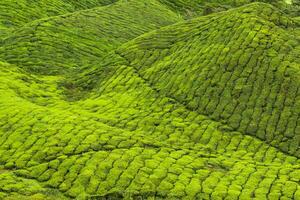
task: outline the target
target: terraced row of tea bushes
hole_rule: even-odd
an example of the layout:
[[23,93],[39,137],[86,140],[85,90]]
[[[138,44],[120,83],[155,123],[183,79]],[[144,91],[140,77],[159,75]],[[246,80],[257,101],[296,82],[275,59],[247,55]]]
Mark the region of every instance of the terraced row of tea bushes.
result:
[[0,52],[0,57],[4,60],[21,66],[28,69],[32,72],[46,74],[56,74],[93,63],[101,62],[101,57],[111,50],[123,43],[144,33],[181,20],[179,16],[160,5],[155,1],[132,1],[128,2],[122,1],[114,4],[108,7],[101,7],[97,8],[51,18],[42,19],[29,24],[17,30],[13,35],[2,41]]
[[[147,197],[155,196],[162,198],[194,198],[215,199],[222,198],[231,199],[256,197],[257,199],[283,197],[298,198],[299,162],[297,158],[286,155],[261,141],[237,132],[232,132],[220,124],[187,109],[173,100],[165,97],[154,90],[139,75],[132,67],[124,66],[115,68],[111,76],[103,79],[101,89],[86,100],[73,103],[55,100],[54,104],[46,103],[42,105],[34,98],[20,96],[23,92],[14,92],[27,90],[43,93],[46,83],[36,81],[34,76],[19,75],[19,71],[10,71],[15,67],[4,64],[1,73],[1,96],[0,163],[8,169],[13,170],[20,178],[37,179],[44,188],[54,188],[69,196],[84,199],[92,196]],[[59,94],[52,90],[52,98],[58,98]],[[42,97],[46,101],[52,101],[47,97]],[[15,101],[9,101],[13,96]]]
[[290,1],[291,3],[292,4],[288,4],[282,7],[282,9],[285,13],[289,13],[291,16],[295,17],[299,17],[300,15],[300,1],[298,0],[294,0]]
[[47,200],[55,200],[57,199],[62,200],[69,199],[66,197],[61,193],[57,190],[51,189],[46,189],[41,186],[37,181],[16,176],[15,174],[6,170],[0,170],[0,186],[1,190],[0,193],[0,197],[1,199],[10,200],[22,199],[27,200],[33,200],[31,199],[40,200],[44,199]]
[[45,181],[46,186],[50,187],[59,188],[63,192],[72,197],[85,197],[91,195],[96,195],[103,196],[114,193],[118,193],[124,196],[141,196],[146,193],[149,196],[154,196],[174,198],[222,199],[220,198],[231,199],[246,198],[267,199],[265,198],[277,199],[284,197],[294,199],[299,198],[299,186],[297,181],[299,181],[298,168],[290,165],[286,166],[262,166],[243,161],[239,162],[226,161],[226,166],[224,166],[225,160],[219,158],[206,158],[194,152],[188,152],[184,150],[176,150],[165,148],[143,148],[136,147],[125,149],[120,148],[109,151],[88,152],[83,154],[64,157],[62,156],[55,160],[29,168],[25,171],[21,169],[18,173],[23,176],[28,176],[27,173],[41,181]]
[[107,5],[116,2],[116,0],[91,0],[87,1],[59,0],[50,1],[46,0],[33,1],[31,0],[2,0],[0,3],[0,27],[2,26],[6,28],[14,28],[22,26],[25,24],[38,19],[45,18],[52,16],[55,16],[90,8]]
[[299,64],[299,37],[286,29],[296,26],[291,19],[283,15],[276,9],[266,4],[257,3],[229,12],[193,20],[180,26],[175,25],[136,39],[123,46],[118,52],[122,56],[136,69],[141,76],[155,88],[170,97],[179,101],[190,109],[206,115],[215,120],[227,124],[235,130],[255,136],[279,148],[283,151],[295,156],[299,155],[299,139],[300,135],[298,126],[299,102],[298,86],[299,82],[297,68]]
[[[101,96],[95,94],[86,100],[75,103],[70,103],[60,100],[58,95],[54,93],[55,89],[50,86],[56,82],[45,82],[35,83],[31,82],[30,87],[28,85],[28,77],[15,75],[4,73],[2,77],[14,77],[21,80],[7,79],[3,79],[3,86],[7,82],[11,82],[8,87],[4,87],[3,90],[7,97],[3,100],[3,104],[15,93],[17,96],[14,102],[5,103],[8,106],[3,106],[3,113],[10,113],[3,115],[3,128],[7,131],[16,131],[11,123],[4,124],[10,120],[14,123],[26,124],[26,117],[34,119],[43,117],[43,112],[39,109],[53,108],[54,120],[50,117],[52,112],[46,112],[46,118],[40,122],[46,126],[38,124],[36,120],[29,120],[30,124],[26,129],[30,132],[35,132],[49,125],[57,128],[51,132],[54,134],[61,132],[62,137],[70,134],[70,137],[77,134],[68,132],[73,129],[75,125],[66,126],[66,133],[62,122],[57,124],[61,115],[65,119],[67,124],[76,119],[73,115],[78,116],[78,124],[85,124],[79,116],[84,115],[87,117],[84,121],[90,121],[94,123],[105,123],[110,126],[116,127],[130,131],[144,130],[138,135],[151,135],[170,142],[177,138],[176,144],[180,145],[191,142],[209,145],[209,149],[224,151],[226,149],[233,149],[235,144],[242,144],[235,148],[251,153],[253,148],[253,153],[257,153],[257,149],[261,145],[256,145],[256,141],[249,137],[245,137],[243,142],[243,136],[237,133],[226,136],[229,129],[211,121],[205,117],[189,111],[183,107],[178,105],[170,99],[161,96],[153,92],[150,88],[144,86],[145,82],[130,68],[126,67],[118,68],[115,74],[102,84]],[[14,139],[8,140],[4,138],[3,141],[8,142],[7,147],[14,143]],[[56,115],[59,110],[70,111],[70,113]],[[15,105],[18,102],[22,103],[22,110],[18,109],[19,104]],[[30,95],[34,90],[38,97]],[[14,92],[14,93],[7,93],[8,88]],[[212,135],[218,136],[215,139],[211,140]],[[218,131],[210,132],[217,128],[223,132]],[[89,130],[88,125],[82,129]],[[27,96],[19,95],[25,93],[29,94]],[[89,131],[92,132],[100,128],[100,127]],[[257,160],[263,160],[266,158],[261,157]],[[221,141],[215,141],[219,138],[223,138]],[[273,150],[264,148],[261,150]],[[111,116],[106,114],[111,112]],[[6,157],[11,155],[7,154]]]
[[[40,73],[49,74],[57,73],[69,69],[73,69],[79,66],[89,65],[94,62],[100,62],[98,58],[102,56],[119,45],[144,33],[176,22],[181,21],[181,17],[168,9],[156,1],[123,1],[117,2],[107,7],[99,7],[89,10],[85,10],[65,15],[34,21],[15,31],[13,35],[5,39],[1,42],[2,46],[0,54],[2,59],[12,63],[27,67],[33,71]],[[86,5],[86,9],[102,3],[97,1]],[[82,6],[77,6],[78,8],[82,7],[84,10],[83,2],[74,2],[71,4],[82,4]],[[22,17],[28,21],[35,20],[31,17]],[[230,0],[225,4],[233,4]],[[24,6],[28,4],[16,3]],[[41,8],[50,8],[45,5]],[[45,13],[41,11],[35,13]],[[110,2],[103,1],[105,4]],[[63,9],[65,6],[59,6]],[[17,10],[12,7],[11,10]],[[10,4],[6,2],[2,4]]]
[[173,10],[180,13],[186,18],[192,18],[197,16],[201,16],[226,10],[248,4],[254,2],[261,2],[270,3],[277,7],[278,7],[284,10],[288,13],[295,14],[297,9],[295,8],[296,6],[296,2],[294,2],[291,6],[286,3],[285,1],[281,0],[226,0],[214,0],[210,1],[192,0],[185,1],[179,0],[158,0],[169,7]]
[[[154,1],[120,1],[109,6],[36,21],[21,28],[2,42],[0,58],[19,66],[0,62],[0,198],[73,199],[110,199],[135,198],[180,199],[300,199],[300,162],[298,156],[298,115],[297,105],[299,53],[294,21],[267,4],[254,4],[226,12],[199,18],[163,28],[134,39],[140,34],[181,20],[180,16]],[[65,75],[59,71],[53,76],[40,74],[54,74],[56,65],[67,69],[80,68],[78,76],[74,76],[74,83],[89,91],[84,98],[73,102],[65,101],[63,91],[59,86]],[[256,120],[269,119],[266,127]],[[133,38],[133,40],[115,51],[117,46]],[[283,129],[284,124],[290,124],[291,129]],[[277,142],[283,138],[283,146]],[[136,18],[143,13],[144,19]],[[111,42],[112,46],[106,47],[107,42]],[[283,132],[287,138],[279,137]],[[34,75],[32,69],[38,69]],[[254,126],[257,130],[249,131]],[[122,22],[120,16],[127,20]],[[234,120],[237,115],[243,116]]]
[[[83,0],[78,1],[68,0],[57,0],[53,1],[43,0],[38,1],[24,0],[2,0],[0,3],[0,10],[3,12],[0,12],[0,27],[7,29],[15,28],[23,26],[25,24],[38,19],[61,15],[87,9],[103,6],[109,5],[118,1],[116,0],[89,0],[91,1]],[[216,0],[209,3],[198,1],[191,1],[171,0],[159,0],[164,4],[170,6],[174,11],[185,12],[195,12],[201,16],[205,7],[214,11],[218,11],[230,6],[238,6],[252,2],[250,1],[232,1],[234,0],[222,1]],[[126,0],[121,0],[126,3],[131,2]],[[270,3],[274,3],[273,1]]]

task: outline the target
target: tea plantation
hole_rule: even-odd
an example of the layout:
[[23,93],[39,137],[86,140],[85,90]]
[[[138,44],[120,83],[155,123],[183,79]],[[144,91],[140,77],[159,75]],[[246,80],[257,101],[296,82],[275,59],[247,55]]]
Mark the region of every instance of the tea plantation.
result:
[[1,0],[0,5],[0,199],[11,200],[125,199],[218,200],[265,200],[300,200],[300,2],[296,0],[290,1],[214,0],[210,1],[194,0],[52,0]]

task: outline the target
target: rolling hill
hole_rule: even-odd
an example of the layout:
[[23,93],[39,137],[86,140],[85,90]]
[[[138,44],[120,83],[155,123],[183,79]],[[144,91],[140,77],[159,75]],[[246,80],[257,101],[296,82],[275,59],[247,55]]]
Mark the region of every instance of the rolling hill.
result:
[[34,1],[30,7],[34,12],[14,12],[27,9],[30,1],[19,1],[15,3],[6,0],[0,3],[0,20],[4,31],[0,36],[0,199],[202,199],[300,199],[300,139],[299,112],[300,40],[297,2],[285,3],[281,1],[272,2],[230,1],[212,1],[208,4],[203,1],[144,0],[96,1]]

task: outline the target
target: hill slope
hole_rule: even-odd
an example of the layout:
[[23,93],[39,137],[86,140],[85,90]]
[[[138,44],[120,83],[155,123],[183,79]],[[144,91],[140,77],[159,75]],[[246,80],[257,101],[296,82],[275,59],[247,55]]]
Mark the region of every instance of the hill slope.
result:
[[236,130],[256,136],[281,149],[294,155],[299,155],[299,134],[297,129],[299,108],[298,101],[299,95],[297,90],[299,83],[299,36],[290,30],[295,28],[295,22],[267,4],[253,4],[251,5],[205,18],[196,19],[184,24],[168,27],[162,30],[139,38],[129,43],[125,48],[118,51],[131,65],[137,68],[138,72],[156,88],[167,95],[176,99],[190,108],[208,116],[217,121],[221,120]]
[[[0,3],[0,31],[9,31],[9,29],[14,29],[32,21],[43,18],[60,15],[72,12],[79,10],[91,8],[99,6],[109,5],[117,0],[92,0],[88,1],[58,0],[51,1],[45,0],[36,1],[26,0],[2,0]],[[0,36],[4,34],[3,32]]]
[[[298,124],[299,105],[299,46],[298,23],[275,7],[262,3],[255,3],[186,21],[172,10],[157,1],[119,1],[111,5],[35,21],[18,28],[2,40],[0,50],[0,105],[0,198],[13,199],[138,199],[300,199],[300,173],[299,146],[300,136]],[[69,95],[76,96],[79,90],[85,95],[75,101],[66,101],[65,90],[60,84],[72,82]]]
[[237,7],[254,2],[260,2],[269,3],[274,6],[279,8],[288,14],[293,16],[295,15],[299,15],[299,0],[288,1],[290,0],[212,0],[208,1],[198,0],[158,0],[173,10],[180,13],[187,19],[192,18],[196,16],[200,16],[207,15],[213,13],[227,10],[232,8]]
[[71,68],[77,68],[86,64],[92,61],[100,62],[102,56],[119,45],[142,34],[166,25],[172,24],[181,20],[180,16],[170,11],[154,0],[148,1],[139,1],[135,0],[129,2],[121,1],[109,6],[93,8],[55,17],[38,20],[28,24],[17,30],[7,38],[3,39],[2,46],[0,50],[1,58],[8,62],[18,64],[27,68],[32,72],[46,74],[60,73]]

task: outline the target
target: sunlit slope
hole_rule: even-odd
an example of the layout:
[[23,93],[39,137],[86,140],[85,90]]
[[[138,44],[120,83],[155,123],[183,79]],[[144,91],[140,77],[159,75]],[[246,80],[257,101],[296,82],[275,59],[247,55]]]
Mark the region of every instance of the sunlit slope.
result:
[[147,1],[134,0],[130,1],[121,1],[109,6],[95,8],[76,12],[69,14],[35,21],[25,25],[11,34],[8,38],[4,39],[0,48],[0,58],[8,62],[20,65],[32,72],[46,74],[52,74],[61,73],[67,70],[77,68],[96,61],[101,63],[101,57],[111,50],[117,47],[121,44],[142,34],[155,29],[180,21],[181,17],[166,8],[155,0]]
[[[292,19],[268,4],[258,3],[161,28],[182,20],[177,14],[157,1],[128,0],[118,2],[108,6],[35,21],[25,25],[1,42],[0,57],[4,62],[0,62],[0,199],[139,199],[256,199],[300,199],[299,129],[298,125],[299,103],[299,36],[297,32],[299,25]],[[65,90],[60,86],[67,76],[73,76],[71,93],[77,93],[76,87],[85,92],[84,98],[71,102],[65,100]]]
[[4,169],[0,177],[1,196],[15,198],[21,195],[49,197],[51,199],[101,197],[117,199],[136,197],[152,198],[217,199],[221,198],[232,199],[255,197],[259,199],[284,197],[289,198],[298,198],[300,194],[299,179],[299,160],[295,157],[287,155],[262,141],[239,132],[232,132],[230,128],[193,111],[176,100],[165,96],[153,88],[139,74],[134,67],[129,66],[119,58],[125,65],[111,66],[111,75],[103,74],[101,85],[88,99],[71,103],[60,100],[61,94],[55,84],[60,78],[47,76],[43,78],[27,74],[15,66],[2,63],[0,68],[1,94],[0,162]]
[[197,19],[165,28],[145,35],[127,44],[117,52],[126,59],[131,66],[135,67],[140,75],[162,93],[177,100],[191,109],[230,126],[234,130],[254,136],[289,154],[298,156],[300,152],[299,146],[300,136],[298,124],[299,105],[299,36],[294,34],[295,23],[269,4],[256,3],[241,8]]

